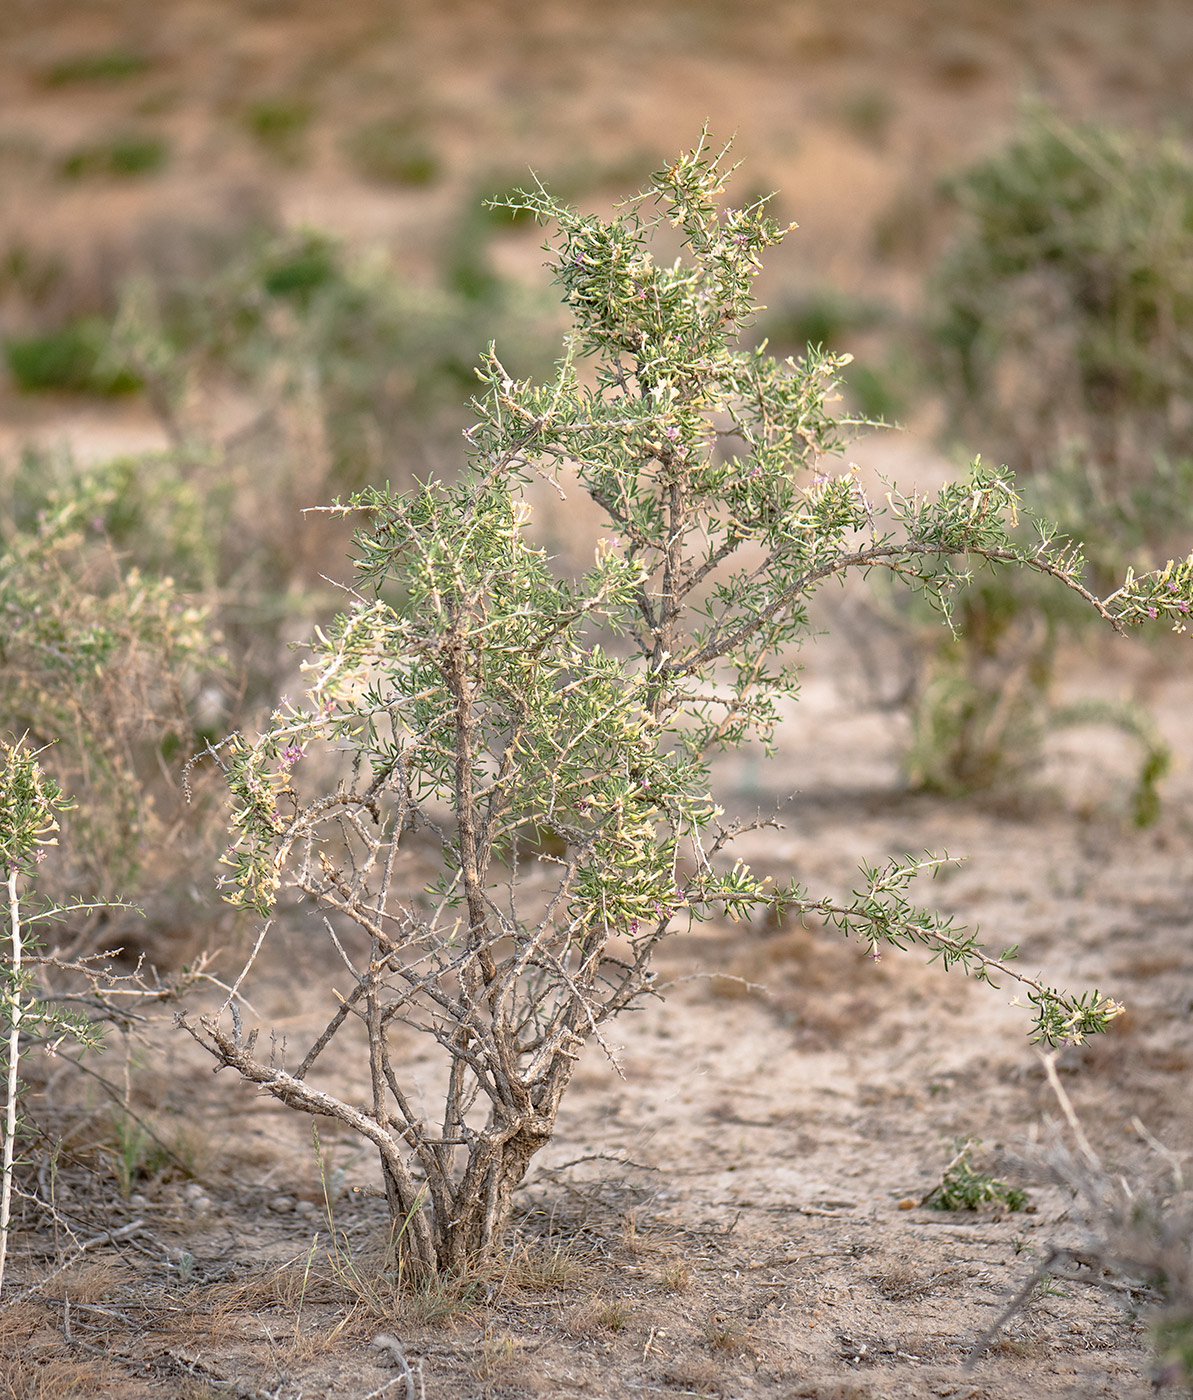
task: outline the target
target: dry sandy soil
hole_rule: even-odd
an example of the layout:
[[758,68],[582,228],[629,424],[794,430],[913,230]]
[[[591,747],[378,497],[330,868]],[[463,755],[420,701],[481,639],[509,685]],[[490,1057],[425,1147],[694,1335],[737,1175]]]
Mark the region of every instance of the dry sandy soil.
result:
[[[168,1025],[130,1053],[127,1103],[172,1149],[161,1161],[142,1140],[121,1194],[109,1117],[99,1092],[52,1184],[60,1214],[16,1238],[0,1321],[0,1395],[203,1398],[642,1396],[1131,1400],[1151,1394],[1147,1289],[1090,1268],[1038,1290],[968,1371],[965,1356],[1052,1247],[1087,1244],[1087,1221],[1046,1162],[1073,1139],[1009,996],[893,953],[876,963],[818,930],[714,925],[675,936],[659,965],[668,995],[615,1027],[619,1072],[590,1047],[557,1127],[521,1194],[507,1268],[442,1292],[398,1295],[376,1267],[384,1232],[370,1157],[328,1128],[322,1180],[308,1126],[210,1070]],[[783,188],[784,211],[802,222],[799,258],[778,280],[909,300],[934,238],[931,184],[956,159],[995,143],[1028,88],[1070,109],[1187,126],[1193,10],[1180,3],[938,3],[468,4],[179,3],[158,5],[11,0],[0,8],[0,235],[77,259],[66,295],[85,309],[145,242],[180,223],[236,219],[249,207],[391,245],[416,268],[480,177],[534,164],[550,173],[588,161],[613,172],[689,143],[706,117],[720,134],[737,128],[753,185]],[[1122,820],[1128,758],[1092,731],[1056,749],[1038,788],[1014,812],[907,795],[898,773],[899,718],[865,705],[846,649],[812,648],[805,692],[771,761],[745,756],[723,773],[731,811],[778,810],[785,830],[748,837],[743,850],[756,868],[831,891],[848,889],[859,861],[927,849],[969,856],[923,895],[1060,985],[1101,987],[1130,1007],[1104,1042],[1063,1052],[1059,1075],[1097,1154],[1132,1183],[1162,1182],[1166,1164],[1136,1124],[1180,1155],[1193,1151],[1193,739],[1187,638],[1165,653],[1114,650],[1072,659],[1069,686],[1147,699],[1177,754],[1161,823],[1141,834]],[[447,173],[426,191],[369,186],[344,166],[340,142],[354,124],[411,111],[435,141]],[[4,442],[65,433],[90,452],[151,444],[156,430],[138,405],[34,404],[3,396]],[[279,930],[254,994],[264,1019],[295,1034],[318,1024],[329,967],[299,928]],[[174,154],[161,177],[122,186],[55,180],[52,164],[94,133],[130,125],[167,134]],[[960,1138],[975,1137],[985,1169],[1028,1189],[1028,1210],[949,1213],[922,1206]],[[244,134],[245,103],[300,94],[316,108],[304,162],[279,166]],[[55,63],[120,44],[154,55],[145,73],[113,86],[46,83]],[[84,1257],[22,1297],[72,1245],[92,1240]],[[509,266],[534,267],[533,240],[510,240]],[[413,1387],[392,1351],[371,1345],[378,1333],[401,1340]],[[883,451],[930,475],[913,442]],[[345,1093],[358,1073],[347,1060],[336,1066]],[[101,1192],[87,1169],[110,1164]]]
[[[323,1181],[308,1126],[197,1062],[179,1035],[164,1028],[135,1058],[130,1106],[176,1148],[192,1175],[164,1162],[103,1202],[68,1153],[60,1166],[56,1202],[80,1238],[124,1231],[1,1316],[11,1395],[401,1396],[405,1378],[371,1339],[396,1334],[429,1396],[710,1395],[838,1397],[1142,1397],[1149,1394],[1148,1292],[1129,1279],[1069,1267],[1076,1280],[1041,1287],[969,1371],[964,1357],[1052,1246],[1088,1247],[1088,1221],[1045,1160],[1073,1144],[1009,990],[981,987],[897,953],[874,962],[826,934],[802,929],[713,925],[675,936],[660,965],[667,996],[613,1028],[619,1071],[590,1046],[557,1127],[522,1192],[507,1265],[470,1285],[401,1299],[375,1270],[385,1230],[370,1157],[332,1127],[323,1132]],[[831,667],[813,660],[807,692],[773,761],[741,764],[723,775],[732,805],[744,816],[779,805],[785,830],[746,843],[755,867],[833,891],[847,887],[858,859],[931,848],[969,857],[927,896],[1001,945],[1018,941],[1025,970],[1110,990],[1130,1007],[1106,1041],[1063,1051],[1059,1075],[1096,1153],[1139,1188],[1165,1171],[1137,1123],[1181,1155],[1193,1149],[1188,1083],[1193,1064],[1189,740],[1187,683],[1153,682],[1153,701],[1182,758],[1163,822],[1142,834],[1113,819],[1113,754],[1066,764],[1069,799],[1041,792],[1037,811],[1011,815],[914,798],[898,791],[889,719],[843,704]],[[316,987],[336,980],[307,929],[280,934],[253,997],[263,1022],[297,1038],[321,1022]],[[922,1205],[960,1138],[981,1137],[980,1163],[1029,1192],[1026,1211],[941,1212]],[[48,1225],[19,1237],[12,1287],[36,1279],[66,1241]],[[337,1060],[335,1087],[368,1096],[359,1067]],[[417,1084],[420,1050],[398,1045]],[[326,1191],[337,1236],[329,1249]]]

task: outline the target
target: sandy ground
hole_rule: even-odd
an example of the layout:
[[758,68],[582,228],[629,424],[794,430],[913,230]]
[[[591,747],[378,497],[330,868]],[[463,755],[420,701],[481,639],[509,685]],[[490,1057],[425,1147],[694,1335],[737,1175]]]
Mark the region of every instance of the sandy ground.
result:
[[[714,924],[675,936],[659,963],[667,995],[612,1028],[617,1066],[590,1046],[547,1148],[523,1188],[506,1266],[457,1295],[398,1299],[375,1272],[383,1228],[371,1158],[331,1125],[322,1132],[323,1182],[308,1124],[201,1065],[179,1033],[164,1028],[133,1059],[131,1108],[186,1151],[192,1174],[148,1166],[103,1204],[67,1155],[59,1170],[58,1205],[82,1238],[124,1227],[127,1232],[3,1315],[10,1394],[362,1396],[402,1394],[403,1374],[371,1338],[397,1334],[431,1396],[730,1395],[837,1397],[1142,1397],[1150,1393],[1146,1290],[1121,1279],[1045,1285],[969,1371],[964,1357],[1052,1246],[1084,1247],[1088,1221],[1044,1159],[1070,1139],[1010,991],[979,986],[895,952],[876,963],[825,932]],[[1137,1185],[1160,1178],[1163,1165],[1134,1122],[1181,1155],[1193,1149],[1190,913],[1193,866],[1187,681],[1159,683],[1152,698],[1179,751],[1163,822],[1141,834],[1114,817],[1113,754],[1096,762],[1101,796],[1070,761],[1063,788],[1040,793],[1036,810],[1012,816],[905,795],[898,788],[890,717],[844,704],[831,667],[817,660],[773,761],[740,761],[723,777],[739,814],[779,809],[785,827],[744,840],[755,868],[831,891],[848,888],[858,860],[926,848],[968,858],[924,895],[1000,945],[1018,942],[1024,967],[1067,986],[1100,986],[1130,1007],[1106,1040],[1062,1052],[1060,1078],[1096,1152]],[[295,1037],[319,1024],[334,977],[308,929],[281,930],[253,997],[264,1024]],[[981,1138],[980,1164],[1029,1192],[1027,1211],[940,1212],[921,1205],[961,1138]],[[14,1284],[37,1277],[64,1239],[44,1229],[19,1240]],[[332,1086],[365,1094],[358,1063],[334,1060]],[[421,1051],[397,1045],[417,1087]]]

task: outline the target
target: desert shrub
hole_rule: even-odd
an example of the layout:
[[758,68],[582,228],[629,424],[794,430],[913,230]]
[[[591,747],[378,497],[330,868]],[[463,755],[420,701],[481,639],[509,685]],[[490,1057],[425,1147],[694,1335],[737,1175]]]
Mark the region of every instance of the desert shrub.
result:
[[[351,255],[336,240],[312,231],[250,237],[207,276],[131,284],[116,326],[124,363],[143,378],[175,438],[211,440],[212,424],[186,417],[204,390],[232,382],[259,405],[258,433],[297,402],[318,426],[319,444],[307,446],[326,458],[325,492],[350,488],[378,476],[407,473],[437,439],[464,426],[459,411],[461,385],[471,385],[477,307],[454,287],[412,286],[399,279],[389,259],[381,254]],[[544,359],[536,305],[498,279],[484,310],[506,326],[528,368]]]
[[959,176],[949,187],[961,219],[961,233],[933,280],[932,338],[938,350],[941,381],[959,430],[972,439],[977,434],[1024,471],[1049,471],[1075,450],[1096,477],[1101,494],[1114,499],[1152,471],[1156,458],[1187,454],[1193,378],[1193,273],[1187,251],[1193,234],[1193,160],[1179,142],[1134,135],[1095,123],[1072,124],[1037,108],[1008,147]]
[[[110,516],[116,525],[122,486],[116,470],[61,468],[57,484],[38,469],[44,459],[32,456],[4,483],[8,508],[0,518],[0,732],[21,735],[42,752],[39,762],[58,785],[86,792],[87,802],[67,817],[70,857],[56,861],[48,887],[54,897],[96,898],[101,890],[125,890],[147,866],[154,873],[148,884],[178,880],[166,853],[181,797],[181,764],[195,744],[192,708],[203,685],[219,679],[224,660],[203,608],[151,560],[144,570],[122,555],[106,525]],[[182,522],[161,546],[182,540]],[[171,503],[159,502],[157,510],[170,515]],[[164,778],[174,760],[173,786]]]
[[138,377],[127,367],[110,363],[106,356],[110,330],[109,324],[101,317],[85,317],[70,322],[58,329],[37,334],[6,337],[3,343],[4,358],[15,387],[26,393],[59,391],[108,396],[133,392],[141,386]]
[[44,71],[43,81],[49,86],[122,82],[145,73],[151,66],[151,60],[143,53],[133,48],[116,47],[109,49],[80,53],[61,60]]
[[944,1211],[977,1210],[983,1207],[1001,1207],[1011,1211],[1022,1211],[1027,1203],[1027,1196],[1024,1190],[979,1169],[973,1159],[981,1144],[979,1139],[957,1140],[953,1145],[953,1154],[943,1170],[940,1182],[924,1198],[922,1204],[930,1208]]
[[58,168],[63,177],[72,179],[89,177],[136,178],[157,173],[166,165],[169,155],[169,145],[162,137],[134,132],[118,133],[103,141],[79,147],[62,158]]
[[[777,905],[856,935],[869,947],[916,944],[981,978],[1018,977],[1033,1008],[1038,1039],[1069,1042],[1103,1028],[1120,1008],[1097,993],[1063,995],[983,952],[972,934],[909,901],[911,881],[940,862],[909,858],[866,867],[852,897],[818,898],[796,882],[776,888],[726,853],[738,826],[724,825],[713,792],[712,755],[756,735],[766,742],[798,680],[794,649],[811,631],[805,605],[822,584],[856,570],[887,569],[945,609],[974,562],[999,559],[1080,591],[1080,558],[1042,531],[1030,549],[1010,539],[1018,502],[1007,474],[982,468],[930,499],[895,497],[884,521],[849,470],[835,477],[822,468],[844,432],[828,411],[838,360],[820,353],[787,363],[738,345],[762,251],[784,237],[762,201],[722,210],[725,162],[700,143],[606,222],[534,191],[518,200],[556,230],[547,249],[574,326],[555,378],[543,384],[511,377],[492,348],[482,363],[466,468],[455,482],[430,480],[404,493],[372,487],[338,508],[359,518],[349,608],[311,641],[306,702],[282,701],[260,736],[233,735],[220,751],[234,802],[226,888],[233,904],[270,916],[288,891],[319,916],[348,975],[347,993],[329,993],[325,1028],[307,1044],[258,1050],[260,1026],[246,1032],[238,984],[219,1013],[181,1022],[220,1063],[296,1110],[339,1118],[377,1148],[395,1237],[415,1273],[458,1273],[499,1250],[512,1192],[551,1132],[583,1044],[652,991],[651,954],[677,922]],[[543,478],[561,491],[586,493],[607,522],[587,573],[564,576],[529,539],[530,485]],[[1189,606],[1193,559],[1087,603],[1117,627]],[[319,1085],[319,1057],[347,1025],[364,1032],[366,1102],[346,1101]],[[444,1108],[434,1125],[389,1038],[400,1027],[438,1057]],[[680,229],[686,258],[660,265],[650,254],[651,233],[664,221]],[[431,846],[435,876],[411,881],[406,854]],[[536,834],[538,858],[525,859],[525,833]]]
[[378,183],[402,186],[423,186],[435,182],[440,174],[440,159],[417,117],[378,118],[357,127],[344,138],[344,149],[359,173],[368,179]]
[[920,650],[910,702],[910,738],[902,760],[912,786],[951,798],[984,791],[1010,797],[1030,787],[1038,773],[1044,744],[1050,735],[1075,725],[1111,728],[1127,736],[1138,756],[1127,804],[1128,815],[1136,826],[1151,826],[1160,813],[1159,784],[1170,769],[1171,751],[1145,707],[1128,700],[1101,700],[1090,697],[1064,702],[1054,696],[1061,647],[1088,632],[1083,611],[1055,590],[1004,570],[992,569],[971,580],[953,601],[953,629],[945,629],[922,607],[904,611],[904,627],[911,621],[914,643]]
[[299,164],[305,153],[307,136],[314,114],[314,108],[310,102],[300,98],[275,97],[259,100],[249,105],[242,118],[244,128],[260,147],[274,159],[285,165]]
[[[1184,544],[1193,525],[1193,464],[1187,455],[1193,393],[1193,282],[1187,250],[1193,231],[1193,160],[1174,142],[1149,140],[1092,124],[1072,125],[1037,109],[1007,148],[958,177],[950,187],[961,221],[956,243],[931,281],[931,369],[951,410],[953,431],[976,437],[1027,474],[1026,497],[1083,547],[1096,587],[1105,588],[1128,568],[1147,571]],[[1016,787],[1037,764],[1042,739],[1051,729],[1073,722],[1115,724],[1139,741],[1141,760],[1132,806],[1135,821],[1153,820],[1167,753],[1145,711],[1131,704],[1060,706],[1053,699],[1058,649],[1085,636],[1090,615],[1014,570],[988,574],[958,602],[959,638],[923,637],[922,669],[915,694],[908,771],[914,782],[945,793]]]

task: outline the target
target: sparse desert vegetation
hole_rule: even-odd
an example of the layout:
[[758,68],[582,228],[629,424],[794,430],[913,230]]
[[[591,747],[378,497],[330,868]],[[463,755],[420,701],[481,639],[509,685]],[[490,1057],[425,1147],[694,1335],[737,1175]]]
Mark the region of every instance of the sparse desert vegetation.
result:
[[[1187,16],[1162,4],[948,5],[569,6],[542,0],[512,18],[490,5],[138,4],[73,2],[0,18],[0,840],[5,858],[0,1392],[18,1397],[656,1395],[1063,1398],[1181,1393],[1193,1377],[1188,1188],[1193,796],[1188,722],[1190,209]],[[744,163],[722,194],[715,145],[677,161],[706,121]]]

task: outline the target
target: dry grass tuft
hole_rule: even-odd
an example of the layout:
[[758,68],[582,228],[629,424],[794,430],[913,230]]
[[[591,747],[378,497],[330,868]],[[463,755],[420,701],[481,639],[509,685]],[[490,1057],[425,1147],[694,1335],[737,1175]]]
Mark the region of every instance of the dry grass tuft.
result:
[[120,1285],[119,1270],[113,1261],[104,1260],[93,1263],[83,1263],[66,1270],[54,1280],[52,1291],[57,1297],[68,1297],[72,1303],[87,1304],[98,1304],[110,1300]]
[[[18,1400],[72,1400],[76,1397],[105,1396],[115,1393],[112,1367],[106,1358],[73,1356],[64,1346],[58,1328],[59,1316],[47,1308],[45,1301],[36,1298],[8,1305],[0,1315],[0,1395]],[[77,1270],[77,1275],[95,1271]]]
[[681,1294],[687,1291],[692,1281],[692,1270],[685,1260],[676,1260],[664,1268],[660,1274],[659,1279],[660,1286],[668,1293]]
[[491,1328],[486,1328],[477,1354],[468,1369],[474,1378],[483,1383],[508,1380],[520,1361],[520,1341],[508,1332],[494,1333]]
[[629,1303],[622,1298],[608,1299],[597,1294],[565,1312],[561,1320],[561,1328],[565,1335],[580,1340],[590,1340],[610,1332],[621,1332],[629,1321],[631,1310]]
[[510,1286],[532,1293],[549,1293],[576,1283],[583,1272],[584,1264],[575,1245],[559,1243],[550,1248],[545,1245],[524,1244],[517,1247],[511,1256],[500,1278],[501,1286]]
[[752,1355],[756,1349],[747,1332],[739,1326],[735,1320],[722,1312],[712,1312],[701,1325],[701,1331],[711,1352],[737,1356]]
[[958,1277],[958,1271],[950,1269],[935,1273],[924,1274],[905,1261],[900,1261],[887,1268],[875,1271],[869,1277],[879,1295],[888,1301],[901,1302],[924,1298],[939,1288],[952,1282]]

